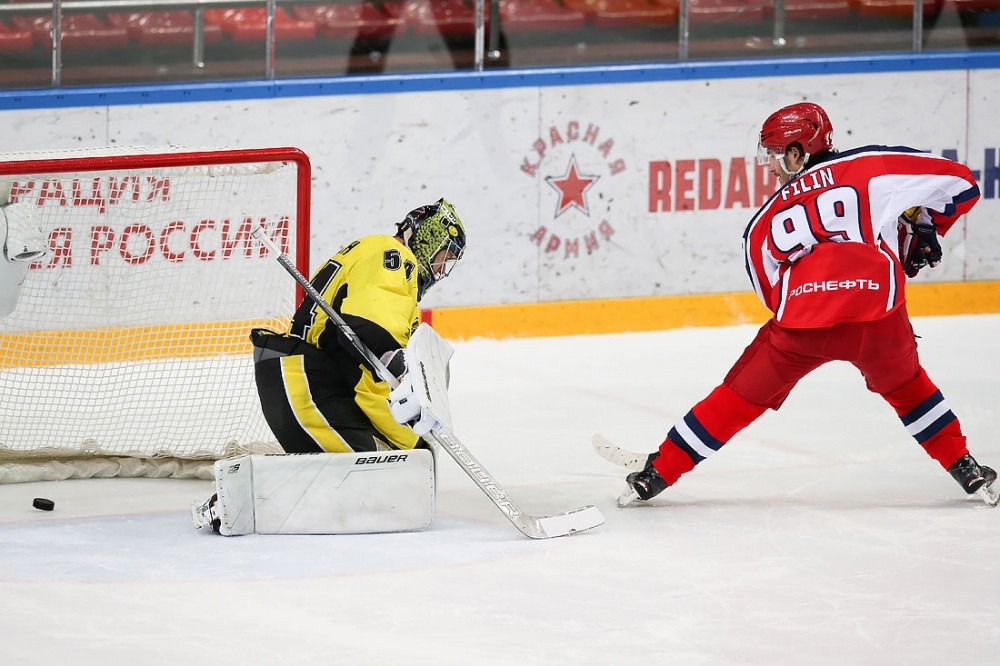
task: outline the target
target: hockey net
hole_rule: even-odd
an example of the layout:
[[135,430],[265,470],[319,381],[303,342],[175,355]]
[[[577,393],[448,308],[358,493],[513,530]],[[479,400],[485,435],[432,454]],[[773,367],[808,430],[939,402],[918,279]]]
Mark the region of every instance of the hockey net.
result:
[[[250,233],[262,225],[304,273],[308,274],[310,189],[310,166],[307,156],[297,149],[215,150],[176,148],[123,148],[0,155],[0,240],[6,239],[0,259],[0,483],[113,476],[211,478],[213,460],[239,453],[279,451],[262,414],[254,383],[250,329],[259,326],[280,330],[286,327],[298,297],[295,283]],[[27,262],[35,243],[47,253]]]

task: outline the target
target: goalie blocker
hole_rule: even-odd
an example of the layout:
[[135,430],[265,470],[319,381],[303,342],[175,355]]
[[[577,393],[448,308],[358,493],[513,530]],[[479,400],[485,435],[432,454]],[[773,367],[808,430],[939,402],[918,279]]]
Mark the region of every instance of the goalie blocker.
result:
[[346,534],[409,531],[429,526],[435,511],[435,486],[434,457],[428,448],[400,451],[355,453],[254,454],[229,458],[215,462],[216,495],[209,501],[192,505],[192,516],[196,527],[211,526],[225,536],[253,534]]

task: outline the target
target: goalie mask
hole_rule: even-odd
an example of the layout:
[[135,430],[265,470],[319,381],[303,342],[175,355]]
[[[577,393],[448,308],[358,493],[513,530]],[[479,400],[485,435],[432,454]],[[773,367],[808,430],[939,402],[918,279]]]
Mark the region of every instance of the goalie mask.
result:
[[462,257],[466,246],[466,236],[464,227],[451,203],[442,198],[433,204],[422,206],[411,211],[398,226],[397,234],[415,255],[418,265],[418,301],[423,298],[428,289],[443,277],[447,276]]

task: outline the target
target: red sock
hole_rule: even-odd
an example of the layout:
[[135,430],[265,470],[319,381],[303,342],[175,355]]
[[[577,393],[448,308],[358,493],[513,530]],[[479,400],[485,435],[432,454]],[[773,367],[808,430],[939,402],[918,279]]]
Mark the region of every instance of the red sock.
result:
[[654,467],[668,485],[672,485],[685,473],[689,472],[709,455],[720,449],[733,436],[755,420],[765,411],[766,407],[753,404],[744,399],[724,384],[714,389],[707,397],[695,405],[682,420],[673,427],[659,449],[660,454],[653,462]]
[[907,431],[922,446],[929,456],[936,460],[946,470],[960,457],[968,453],[966,439],[961,430],[960,422],[948,406],[938,387],[930,380],[922,367],[917,376],[905,385],[883,396],[896,412]]

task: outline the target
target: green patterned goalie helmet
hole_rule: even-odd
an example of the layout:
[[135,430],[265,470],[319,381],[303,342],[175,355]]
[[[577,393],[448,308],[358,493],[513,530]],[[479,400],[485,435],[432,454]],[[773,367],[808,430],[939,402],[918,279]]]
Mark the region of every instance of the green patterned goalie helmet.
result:
[[418,264],[418,300],[422,299],[427,290],[440,279],[448,275],[464,254],[466,239],[464,227],[452,204],[442,198],[433,204],[422,206],[411,211],[398,226],[398,234],[416,257]]

